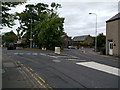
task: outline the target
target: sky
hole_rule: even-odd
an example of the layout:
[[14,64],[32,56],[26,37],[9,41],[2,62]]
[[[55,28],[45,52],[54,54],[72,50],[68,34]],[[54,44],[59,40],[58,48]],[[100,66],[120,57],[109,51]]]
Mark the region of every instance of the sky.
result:
[[[16,8],[11,8],[13,9],[9,12],[12,13],[17,12],[21,12],[25,9],[25,5],[29,4],[42,3],[40,2],[45,3],[50,5],[50,3],[55,2],[61,4],[62,8],[58,9],[58,12],[60,17],[64,17],[65,19],[64,27],[64,31],[66,32],[68,36],[75,37],[73,36],[90,35],[95,36],[96,24],[96,14],[97,16],[97,33],[104,33],[106,36],[106,21],[110,19],[112,17],[118,13],[118,3],[117,1],[113,1],[109,2],[105,1],[103,2],[102,0],[100,1],[95,1],[87,2],[89,1],[72,0],[67,1],[59,0],[60,1],[56,0],[28,0],[28,2],[22,5],[17,6]],[[19,25],[19,22],[15,20],[16,24],[13,28],[8,28],[4,27],[3,30],[7,32],[13,30],[16,34],[16,31],[15,31]],[[94,14],[88,14],[90,13],[96,13]]]

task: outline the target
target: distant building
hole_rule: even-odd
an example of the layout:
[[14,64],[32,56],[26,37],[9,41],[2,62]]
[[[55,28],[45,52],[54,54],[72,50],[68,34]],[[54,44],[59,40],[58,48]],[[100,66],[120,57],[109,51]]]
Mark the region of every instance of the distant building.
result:
[[27,36],[30,34],[26,33],[22,36],[22,42],[30,41],[26,38],[29,38]]
[[86,35],[82,36],[78,36],[74,37],[72,41],[73,45],[83,43],[87,43],[85,44],[90,45],[94,42],[93,38],[89,35]]
[[120,56],[120,13],[118,13],[118,14],[114,16],[110,19],[107,21],[106,22],[106,54],[110,55],[119,56]]
[[65,34],[66,35],[62,35],[61,38],[63,39],[64,43],[64,44],[63,48],[67,48],[70,44],[71,46],[71,42],[72,40],[70,36],[69,38],[69,36]]

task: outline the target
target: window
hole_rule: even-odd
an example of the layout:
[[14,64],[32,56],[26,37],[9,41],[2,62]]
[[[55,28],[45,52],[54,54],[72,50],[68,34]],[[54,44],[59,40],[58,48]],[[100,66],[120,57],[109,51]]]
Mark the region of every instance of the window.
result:
[[110,49],[113,49],[113,43],[110,43]]

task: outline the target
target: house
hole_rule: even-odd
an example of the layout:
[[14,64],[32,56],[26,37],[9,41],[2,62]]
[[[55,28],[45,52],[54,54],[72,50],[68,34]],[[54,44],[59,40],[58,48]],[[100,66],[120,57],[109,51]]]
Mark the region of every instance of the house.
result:
[[70,44],[71,46],[71,41],[72,41],[71,37],[70,37],[66,34],[64,35],[61,36],[61,37],[64,42],[64,44],[63,48],[67,48]]
[[106,21],[106,54],[109,55],[120,56],[120,13],[118,13],[118,14],[114,16],[110,19]]
[[73,45],[82,43],[86,44],[85,43],[88,45],[91,45],[94,41],[92,37],[89,35],[86,35],[82,36],[78,36],[74,37],[72,42],[73,44]]

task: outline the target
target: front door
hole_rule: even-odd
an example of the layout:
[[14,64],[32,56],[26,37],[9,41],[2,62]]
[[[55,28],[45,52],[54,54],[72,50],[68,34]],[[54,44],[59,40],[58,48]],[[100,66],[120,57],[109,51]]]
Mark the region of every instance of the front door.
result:
[[109,55],[113,55],[113,42],[109,42]]

